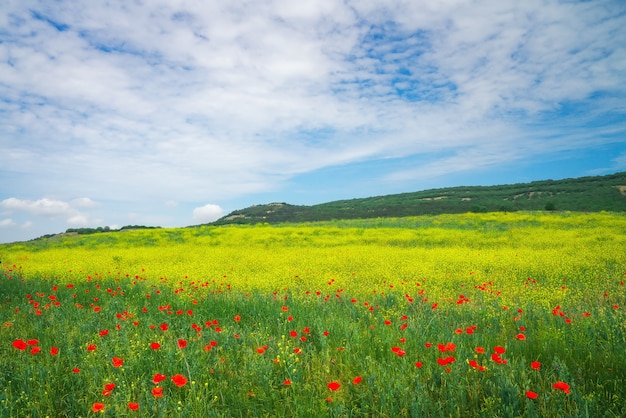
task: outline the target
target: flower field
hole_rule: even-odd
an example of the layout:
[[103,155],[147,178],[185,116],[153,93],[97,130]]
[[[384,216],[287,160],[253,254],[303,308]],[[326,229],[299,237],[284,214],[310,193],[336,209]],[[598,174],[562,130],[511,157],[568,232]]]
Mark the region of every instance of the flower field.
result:
[[0,246],[0,417],[110,416],[191,417],[228,416],[595,416],[626,417],[626,218],[623,214],[501,213],[429,216],[412,218],[342,221],[285,226],[233,226],[146,230],[60,238]]

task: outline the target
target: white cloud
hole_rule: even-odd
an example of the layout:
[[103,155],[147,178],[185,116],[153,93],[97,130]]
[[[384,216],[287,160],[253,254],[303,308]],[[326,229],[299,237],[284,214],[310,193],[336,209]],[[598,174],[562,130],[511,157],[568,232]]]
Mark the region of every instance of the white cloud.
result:
[[36,215],[46,217],[54,217],[73,215],[76,211],[69,203],[63,201],[44,198],[34,201],[15,198],[11,197],[0,202],[0,206],[11,211],[24,211]]
[[77,215],[71,217],[67,219],[67,223],[70,225],[77,226],[86,226],[89,224],[89,220],[86,216],[81,214],[77,214]]
[[99,206],[99,204],[91,199],[86,197],[82,197],[84,198],[78,198],[71,201],[72,205],[76,207],[89,208],[91,208]]
[[89,222],[89,217],[85,214],[80,212],[77,208],[93,207],[95,203],[90,199],[86,198],[76,199],[71,202],[67,202],[55,199],[43,198],[35,201],[15,198],[13,197],[0,201],[0,207],[11,213],[26,213],[37,216],[50,219],[62,219],[71,225],[87,225]]
[[[180,203],[179,208],[198,200],[216,202],[281,189],[295,177],[329,167],[393,158],[415,158],[424,164],[401,173],[381,173],[382,178],[410,181],[423,176],[441,176],[455,170],[460,173],[506,164],[506,160],[529,161],[548,152],[586,149],[625,140],[624,110],[626,59],[626,31],[623,1],[573,2],[535,0],[507,2],[457,0],[449,1],[274,0],[245,3],[227,1],[195,2],[150,1],[146,4],[121,0],[90,2],[88,7],[77,8],[72,1],[34,1],[3,4],[0,25],[3,29],[0,59],[0,149],[4,157],[0,177],[16,180],[3,182],[0,196],[20,196],[28,189],[31,196],[60,196],[68,189],[76,196],[97,196],[99,202],[139,202],[153,207]],[[61,201],[7,202],[2,205],[21,204],[22,211],[82,222],[90,212],[104,207],[88,198]],[[135,212],[134,223],[147,218],[150,209],[125,207],[124,213]]]
[[223,216],[224,211],[220,206],[213,204],[207,204],[203,206],[195,208],[192,215],[194,220],[198,222],[205,223],[212,222],[218,219]]
[[16,226],[15,220],[14,222],[13,219],[9,218],[5,218],[7,219],[0,220],[0,228],[7,228]]

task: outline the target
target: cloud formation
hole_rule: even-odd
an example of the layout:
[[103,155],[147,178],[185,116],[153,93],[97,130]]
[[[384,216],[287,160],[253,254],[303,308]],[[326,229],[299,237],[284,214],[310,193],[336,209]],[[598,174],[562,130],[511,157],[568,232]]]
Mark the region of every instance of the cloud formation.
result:
[[[0,197],[22,202],[24,212],[66,213],[63,204],[77,196],[95,196],[109,214],[124,206],[114,223],[131,212],[145,220],[162,220],[179,225],[193,217],[193,208],[203,202],[226,202],[263,193],[287,192],[298,178],[336,167],[348,167],[383,161],[408,160],[367,180],[391,189],[413,190],[426,179],[530,163],[537,158],[619,147],[624,150],[626,83],[626,5],[620,0],[602,2],[528,0],[523,2],[306,0],[306,1],[271,0],[262,2],[94,1],[78,8],[73,1],[8,1],[0,15]],[[89,200],[65,204],[74,210],[97,210]],[[65,218],[73,222],[90,222],[80,212]],[[170,201],[162,215],[152,211]],[[46,202],[42,196],[58,196],[62,200]],[[358,176],[344,182],[358,185]]]
[[16,226],[16,224],[11,218],[8,218],[0,220],[0,228],[7,228]]
[[224,215],[224,211],[220,206],[213,204],[207,204],[203,206],[195,208],[193,211],[193,219],[198,222],[203,223],[207,223],[212,222],[218,219]]
[[45,198],[34,201],[13,198],[10,198],[0,201],[0,208],[4,209],[8,214],[14,213],[25,212],[40,217],[52,219],[63,219],[70,225],[82,226],[87,224],[88,220],[87,216],[79,211],[76,207],[92,207],[96,204],[90,198],[81,198],[68,203],[63,201]]

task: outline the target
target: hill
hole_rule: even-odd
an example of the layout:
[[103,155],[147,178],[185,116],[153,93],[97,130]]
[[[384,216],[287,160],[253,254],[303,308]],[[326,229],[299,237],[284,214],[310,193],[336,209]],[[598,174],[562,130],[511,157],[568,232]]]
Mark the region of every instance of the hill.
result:
[[432,214],[476,212],[556,210],[563,211],[588,212],[610,211],[619,212],[626,210],[626,171],[610,175],[584,177],[558,180],[547,180],[516,184],[489,186],[466,186],[436,189],[366,198],[335,201],[311,206],[282,203],[273,203],[254,206],[234,211],[211,224],[215,225],[322,221],[337,219],[347,219],[412,216]]

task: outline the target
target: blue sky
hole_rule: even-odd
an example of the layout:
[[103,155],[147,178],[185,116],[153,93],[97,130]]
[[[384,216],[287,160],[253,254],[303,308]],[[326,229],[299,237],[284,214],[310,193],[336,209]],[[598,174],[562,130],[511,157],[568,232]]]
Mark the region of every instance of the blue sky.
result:
[[470,0],[373,1],[363,0],[163,1],[58,1],[10,0],[0,3],[0,242],[25,240],[75,227],[119,226],[136,224],[175,227],[209,222],[233,210],[272,201],[307,204],[460,185],[490,185],[626,172],[626,3],[621,0],[576,1],[536,0],[517,1]]

